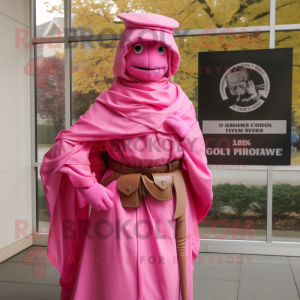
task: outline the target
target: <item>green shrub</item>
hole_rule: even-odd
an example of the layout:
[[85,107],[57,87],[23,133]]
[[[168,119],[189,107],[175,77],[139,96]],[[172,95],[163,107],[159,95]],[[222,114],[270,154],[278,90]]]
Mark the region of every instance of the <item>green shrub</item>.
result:
[[267,185],[263,185],[265,186],[255,186],[257,190],[256,195],[256,197],[250,206],[251,211],[264,217],[268,216],[267,215]]
[[[232,184],[226,183],[213,186],[213,194],[214,194],[212,207],[207,216],[219,217],[221,214],[224,206],[229,206],[236,214],[239,219],[247,210],[250,210],[265,218],[267,214],[267,186],[252,186],[248,187],[242,184]],[[287,184],[275,184],[273,187],[273,213],[274,217],[279,217],[287,213],[300,213],[300,185],[295,186]],[[43,187],[41,179],[38,179],[38,209],[47,209]]]
[[213,185],[213,201],[211,209],[208,214],[208,216],[220,216],[221,213],[224,205],[229,205],[229,203],[232,193],[232,185],[228,183],[223,184]]
[[[232,184],[226,183],[213,186],[213,204],[208,216],[219,216],[222,212],[224,206],[228,206],[236,213],[237,217],[241,216],[248,210],[258,214],[263,217],[266,217],[267,213],[267,186],[252,186],[248,187],[242,184]],[[273,214],[275,218],[283,215],[286,213],[300,213],[300,185],[295,186],[288,184],[275,184],[273,187]]]
[[232,209],[236,212],[238,218],[242,216],[250,207],[250,206],[256,198],[257,192],[257,187],[255,186],[246,187],[245,185],[241,184],[234,184],[233,186],[232,184],[233,191],[232,196],[230,199],[229,204]]
[[299,198],[300,192],[300,187],[298,186],[294,186],[287,184],[277,184],[273,186],[273,213],[274,217],[282,215],[286,213],[290,213],[295,212],[300,213],[300,209],[299,211],[300,205],[300,196]]
[[232,184],[226,183],[224,184],[220,184],[213,187],[214,198],[213,203],[213,209],[212,214],[214,214],[214,210],[216,210],[214,207],[215,204],[219,214],[223,206],[229,206],[237,215],[239,217],[246,211],[249,209],[250,205],[253,201],[256,196],[257,191],[255,186],[252,186],[249,188],[242,184]]
[[38,196],[37,194],[38,202],[38,210],[43,209],[47,209],[47,205],[46,204],[44,191],[41,179],[38,179]]
[[53,125],[45,124],[38,124],[37,127],[37,138],[38,144],[54,144],[57,133],[55,130]]
[[222,188],[220,188],[220,185],[216,185],[214,186],[213,187],[213,201],[212,206],[209,212],[208,211],[208,216],[220,216],[220,215],[222,211],[223,203],[223,199],[227,198],[225,197],[224,197],[222,192]]

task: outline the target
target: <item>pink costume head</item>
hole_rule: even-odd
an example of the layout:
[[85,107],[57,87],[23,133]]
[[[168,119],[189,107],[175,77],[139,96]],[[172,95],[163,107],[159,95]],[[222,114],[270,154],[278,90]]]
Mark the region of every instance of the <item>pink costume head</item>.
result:
[[178,27],[179,23],[173,19],[160,15],[148,13],[122,13],[117,16],[123,20],[126,28],[123,33],[118,46],[113,67],[114,74],[118,79],[133,83],[162,82],[168,80],[171,76],[175,74],[179,66],[180,58],[179,52],[172,33],[174,28]]

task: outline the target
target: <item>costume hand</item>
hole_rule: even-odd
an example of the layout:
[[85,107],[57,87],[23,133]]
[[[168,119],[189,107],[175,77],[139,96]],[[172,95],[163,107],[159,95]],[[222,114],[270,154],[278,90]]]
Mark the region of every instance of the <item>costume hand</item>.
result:
[[113,203],[111,199],[113,198],[113,193],[108,189],[102,185],[98,183],[96,179],[95,180],[94,185],[88,188],[78,188],[79,191],[86,200],[94,209],[99,210],[105,210],[105,211],[113,207]]
[[166,124],[173,128],[180,138],[183,140],[185,139],[189,132],[189,128],[179,116],[175,115],[170,115],[165,121]]

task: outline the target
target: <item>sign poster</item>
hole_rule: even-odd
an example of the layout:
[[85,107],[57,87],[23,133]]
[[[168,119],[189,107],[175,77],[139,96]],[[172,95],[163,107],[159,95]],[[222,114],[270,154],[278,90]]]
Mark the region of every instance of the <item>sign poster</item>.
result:
[[216,164],[229,165],[233,164],[254,165],[290,165],[291,147],[291,113],[293,48],[284,48],[282,49],[248,50],[236,51],[204,52],[198,52],[198,110],[198,119],[205,141],[208,164]]

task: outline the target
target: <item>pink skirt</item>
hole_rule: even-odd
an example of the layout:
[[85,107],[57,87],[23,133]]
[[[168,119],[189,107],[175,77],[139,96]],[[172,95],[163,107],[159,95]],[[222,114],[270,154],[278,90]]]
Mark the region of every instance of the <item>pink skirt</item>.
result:
[[[143,199],[141,207],[135,208],[123,208],[120,199],[120,193],[117,189],[117,180],[115,180],[106,187],[114,193],[114,205],[109,211],[97,211],[92,209],[88,228],[86,233],[72,297],[73,300],[94,300],[98,299],[105,300],[118,300],[122,299],[135,300],[181,300],[175,236],[175,221],[173,217],[175,206],[175,198],[169,201],[158,201],[150,195]],[[186,210],[187,230],[186,255],[188,288],[188,299],[193,300],[193,263],[200,250],[200,243],[194,205],[188,190],[188,201]],[[114,171],[108,170],[105,177],[110,175]]]

